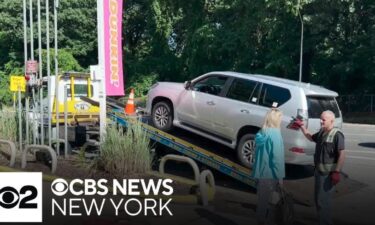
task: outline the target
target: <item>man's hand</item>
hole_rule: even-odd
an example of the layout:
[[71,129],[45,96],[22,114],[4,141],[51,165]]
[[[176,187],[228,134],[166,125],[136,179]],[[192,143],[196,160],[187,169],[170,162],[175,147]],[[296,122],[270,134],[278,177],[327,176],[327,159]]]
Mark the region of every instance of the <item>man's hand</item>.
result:
[[288,128],[296,130],[300,129],[303,125],[304,127],[304,124],[302,120],[298,118],[297,118],[293,119],[293,120],[288,127]]
[[302,128],[300,127],[304,126],[303,120],[297,118],[294,123],[296,127],[297,126],[298,128]]
[[340,173],[337,171],[332,171],[330,174],[331,181],[333,185],[335,185],[339,183],[340,181]]

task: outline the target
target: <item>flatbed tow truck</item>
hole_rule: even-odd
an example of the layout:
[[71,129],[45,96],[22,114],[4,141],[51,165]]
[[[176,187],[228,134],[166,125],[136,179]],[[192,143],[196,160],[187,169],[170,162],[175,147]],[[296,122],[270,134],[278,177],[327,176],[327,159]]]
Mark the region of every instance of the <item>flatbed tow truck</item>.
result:
[[[251,170],[209,151],[198,146],[188,142],[170,134],[157,129],[149,125],[140,117],[141,125],[148,134],[151,140],[155,141],[168,147],[176,151],[193,159],[194,160],[214,169],[239,181],[248,185],[255,188],[256,186],[256,182],[251,176]],[[107,115],[111,120],[120,125],[126,127],[130,122],[124,114],[123,111],[123,107],[117,105],[110,100],[107,103]]]

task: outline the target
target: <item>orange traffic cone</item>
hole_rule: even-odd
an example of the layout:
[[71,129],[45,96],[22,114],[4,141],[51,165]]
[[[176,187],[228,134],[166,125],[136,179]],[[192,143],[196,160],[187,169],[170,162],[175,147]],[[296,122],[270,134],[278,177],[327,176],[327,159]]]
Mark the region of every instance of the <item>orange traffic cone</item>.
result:
[[134,95],[134,89],[132,88],[127,101],[125,109],[125,114],[130,115],[134,115],[135,113]]

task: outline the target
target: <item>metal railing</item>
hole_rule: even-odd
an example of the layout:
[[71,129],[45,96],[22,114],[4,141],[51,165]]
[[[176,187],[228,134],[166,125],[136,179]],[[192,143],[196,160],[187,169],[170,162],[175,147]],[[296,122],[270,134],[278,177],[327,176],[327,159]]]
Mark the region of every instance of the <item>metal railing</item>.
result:
[[373,94],[365,94],[363,95],[342,95],[337,98],[337,101],[339,105],[342,112],[345,113],[359,112],[368,113],[374,113],[375,111],[375,95]]
[[[0,145],[3,145],[8,145],[9,147],[10,152],[9,161],[9,166],[12,167],[14,166],[17,152],[15,143],[11,141],[0,139]],[[0,147],[0,152],[3,151],[1,147],[1,146]]]
[[27,163],[27,155],[29,151],[30,151],[35,154],[36,151],[44,151],[49,153],[51,157],[51,172],[54,173],[55,173],[57,166],[57,157],[56,153],[51,147],[42,145],[27,145],[25,149],[22,153],[21,164],[21,168],[23,169],[26,167]]
[[180,162],[184,162],[190,165],[192,168],[194,172],[194,178],[195,184],[193,185],[197,186],[199,191],[195,193],[197,196],[196,201],[203,205],[203,206],[207,206],[209,203],[214,197],[216,189],[215,184],[214,176],[210,170],[206,170],[202,171],[202,173],[199,172],[199,168],[196,162],[192,159],[185,156],[183,156],[172,154],[168,154],[163,157],[160,162],[159,166],[159,170],[160,174],[165,175],[166,175],[165,170],[165,163],[170,160]]

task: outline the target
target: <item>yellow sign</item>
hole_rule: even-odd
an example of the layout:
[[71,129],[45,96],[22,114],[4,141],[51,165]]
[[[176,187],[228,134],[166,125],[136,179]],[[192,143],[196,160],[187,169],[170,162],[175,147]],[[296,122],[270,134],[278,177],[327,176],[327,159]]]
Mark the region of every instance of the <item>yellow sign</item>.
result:
[[26,86],[26,81],[24,76],[10,76],[10,91],[15,91],[15,92],[19,90],[19,88],[21,92],[25,92]]

